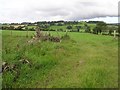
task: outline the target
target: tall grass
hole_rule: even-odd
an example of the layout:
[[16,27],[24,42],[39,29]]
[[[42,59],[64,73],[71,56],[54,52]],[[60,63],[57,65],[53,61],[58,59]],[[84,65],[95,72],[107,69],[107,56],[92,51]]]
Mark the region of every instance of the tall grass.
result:
[[[23,87],[36,88],[67,88],[71,87],[76,88],[74,87],[81,88],[113,88],[118,87],[118,41],[114,40],[112,36],[107,36],[88,34],[84,33],[70,32],[68,34],[70,37],[70,39],[65,39],[58,43],[54,42],[46,41],[48,42],[38,42],[31,44],[30,45],[27,41],[31,40],[31,36],[32,36],[34,32],[29,32],[29,36],[27,37],[25,36],[27,32],[23,31],[21,32],[17,31],[13,31],[13,35],[9,37],[9,31],[3,31],[3,48],[2,52],[3,54],[2,58],[5,62],[9,63],[10,66],[14,65],[18,65],[15,71],[13,71],[9,70],[3,73],[3,87],[7,87],[11,88],[20,87],[25,88]],[[29,61],[29,63],[24,64],[19,60],[24,59]],[[55,32],[51,32],[52,35],[56,36],[58,34]],[[60,36],[64,35],[65,33],[63,32],[59,32]]]

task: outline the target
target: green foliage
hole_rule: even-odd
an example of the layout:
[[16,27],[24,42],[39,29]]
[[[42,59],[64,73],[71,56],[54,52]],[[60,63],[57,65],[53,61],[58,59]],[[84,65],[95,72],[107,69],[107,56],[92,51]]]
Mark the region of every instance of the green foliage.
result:
[[97,28],[99,33],[100,33],[105,30],[106,30],[107,26],[106,28],[107,24],[104,22],[99,22],[99,24],[98,22],[96,26]]
[[90,33],[91,31],[90,26],[89,26],[85,23],[84,29],[85,27],[85,32]]
[[78,33],[80,30],[81,26],[76,26]]
[[22,30],[23,27],[21,26],[16,27],[18,28],[14,28],[17,30]]
[[107,28],[107,24],[106,23],[101,21],[102,22],[98,22],[96,25],[96,27],[94,27],[93,32],[95,34],[101,33],[100,34],[106,30]]
[[98,34],[99,28],[97,27],[96,26],[93,30],[93,34]]
[[107,28],[109,31],[109,35],[113,35],[111,34],[115,31],[113,30],[116,30],[115,26],[108,26]]
[[118,25],[118,31],[120,37],[120,25]]
[[72,26],[67,26],[66,28],[68,29],[72,29]]
[[8,26],[2,26],[1,29],[4,30],[9,30],[7,29],[11,30],[14,30],[14,26],[10,26],[12,25]]

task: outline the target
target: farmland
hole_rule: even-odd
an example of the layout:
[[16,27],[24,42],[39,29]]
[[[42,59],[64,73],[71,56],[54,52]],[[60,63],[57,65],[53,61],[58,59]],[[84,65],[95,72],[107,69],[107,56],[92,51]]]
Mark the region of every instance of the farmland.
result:
[[[70,39],[61,40],[61,42],[57,42],[45,41],[35,42],[31,44],[27,41],[31,40],[35,33],[35,31],[29,31],[28,33],[28,37],[26,37],[27,31],[18,31],[12,30],[12,34],[11,35],[11,30],[3,30],[2,33],[2,59],[3,61],[8,63],[11,68],[14,64],[18,68],[14,70],[16,71],[11,70],[5,71],[3,74],[3,87],[14,88],[68,88],[114,88],[118,87],[118,40],[113,38],[113,36],[103,35],[98,35],[90,33],[70,32],[68,32]],[[61,32],[49,31],[52,36],[61,36],[65,35],[65,32]],[[19,61],[21,60],[26,60],[30,62],[28,63],[23,63]],[[52,29],[56,29],[58,27],[52,26],[51,27]],[[47,33],[47,31],[42,31],[43,34]],[[91,24],[88,24],[92,27],[95,27]],[[63,27],[58,26],[59,27],[65,29],[64,25]]]

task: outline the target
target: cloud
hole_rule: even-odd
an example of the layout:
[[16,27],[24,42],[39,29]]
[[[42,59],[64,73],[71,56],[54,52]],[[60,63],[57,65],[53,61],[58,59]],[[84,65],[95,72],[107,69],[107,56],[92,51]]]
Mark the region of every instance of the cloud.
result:
[[63,0],[0,0],[0,22],[16,22],[31,21],[35,22],[33,21],[54,20],[81,20],[94,18],[105,17],[109,16],[110,17],[117,17],[118,15],[118,0],[106,0],[102,1],[98,0]]

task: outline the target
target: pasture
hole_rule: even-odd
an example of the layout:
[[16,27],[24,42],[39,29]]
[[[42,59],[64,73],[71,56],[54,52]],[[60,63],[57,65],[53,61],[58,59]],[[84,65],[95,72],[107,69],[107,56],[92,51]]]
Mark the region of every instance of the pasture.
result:
[[[3,72],[3,88],[7,87],[12,88],[66,88],[117,88],[118,86],[118,40],[113,38],[113,36],[98,35],[87,33],[72,32],[68,32],[70,39],[63,40],[60,42],[54,42],[46,41],[36,42],[32,44],[29,44],[28,41],[32,39],[32,37],[35,33],[35,31],[29,31],[28,34],[30,36],[26,37],[26,35],[27,31],[12,31],[12,36],[11,34],[11,30],[5,30],[3,31],[2,32],[2,60],[7,63],[11,66],[15,64],[16,66],[17,64],[17,73],[13,71],[8,70],[10,71]],[[66,33],[64,32],[56,32],[52,31],[50,32],[53,36],[57,36],[59,35],[60,37]],[[24,63],[18,62],[21,60],[26,60],[30,62],[22,64]],[[51,27],[54,28],[56,27]],[[47,32],[42,32],[45,33]]]

